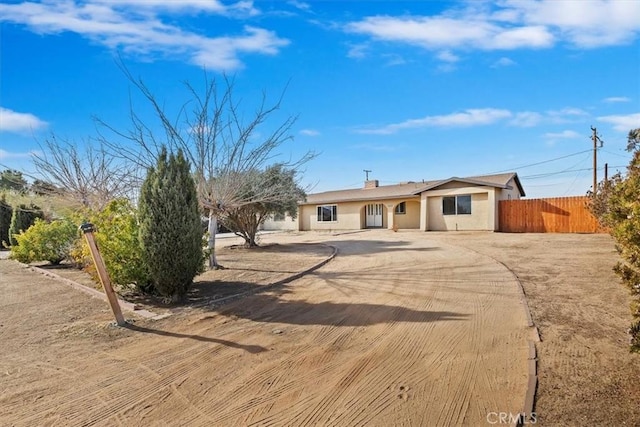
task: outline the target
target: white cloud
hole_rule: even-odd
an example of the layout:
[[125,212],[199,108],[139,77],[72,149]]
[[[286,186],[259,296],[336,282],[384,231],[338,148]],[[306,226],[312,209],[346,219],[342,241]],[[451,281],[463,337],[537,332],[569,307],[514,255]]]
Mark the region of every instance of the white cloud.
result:
[[381,15],[365,17],[361,20],[348,23],[343,27],[345,31],[365,35],[377,40],[408,44],[431,50],[505,50],[550,48],[562,41],[580,48],[592,48],[630,43],[640,35],[640,1],[603,0],[575,1],[541,0],[537,1],[505,0],[500,2],[466,2],[465,8],[449,9],[439,15],[425,16],[395,16]]
[[537,125],[543,120],[543,116],[539,113],[535,112],[530,112],[520,112],[516,113],[514,117],[510,122],[511,125],[521,127],[532,127]]
[[511,66],[516,64],[516,62],[506,57],[502,57],[496,61],[491,66],[495,68],[500,67],[504,67]]
[[347,57],[357,59],[361,59],[365,58],[368,54],[369,46],[368,44],[356,44],[350,46],[347,55]]
[[573,139],[581,137],[582,135],[577,132],[570,130],[565,130],[561,132],[552,133],[554,132],[546,133],[543,136],[548,139]]
[[113,6],[135,6],[139,8],[150,9],[159,9],[180,10],[191,9],[215,12],[216,13],[224,13],[229,9],[218,0],[185,0],[177,1],[155,0],[135,1],[137,0],[94,0],[94,3]]
[[33,31],[40,34],[54,34],[62,32],[72,32],[112,49],[120,49],[125,52],[150,55],[155,54],[184,58],[196,65],[219,70],[233,70],[243,66],[238,55],[245,53],[273,55],[278,53],[280,48],[287,45],[290,41],[278,37],[274,32],[246,25],[242,34],[212,37],[186,30],[176,25],[163,22],[159,15],[161,11],[176,13],[185,10],[220,14],[226,16],[257,14],[251,2],[240,2],[227,6],[216,0],[190,0],[182,2],[109,0],[94,0],[90,2],[67,1],[63,2],[0,4],[0,22],[11,22],[27,26]]
[[579,47],[588,48],[626,44],[638,37],[640,30],[640,2],[634,1],[605,0],[571,1],[546,0],[525,2],[518,0],[507,0],[504,4],[508,10],[513,12],[518,19],[510,22],[521,22],[528,25],[541,25],[549,28],[561,38]]
[[457,66],[451,63],[442,63],[437,66],[437,71],[444,73],[452,72],[456,70],[457,70]]
[[309,136],[313,137],[318,136],[321,134],[319,131],[312,129],[304,129],[299,132],[302,135]]
[[437,59],[442,60],[440,61],[451,63],[455,63],[459,61],[460,57],[452,53],[451,51],[446,50],[441,52],[440,52],[436,55]]
[[24,159],[29,158],[34,154],[40,154],[40,153],[36,151],[24,152],[11,152],[1,149],[0,150],[0,160],[17,159]]
[[545,113],[551,123],[559,124],[574,123],[582,121],[586,118],[589,117],[589,113],[584,110],[577,108],[571,107],[567,107],[560,110],[550,110]]
[[403,65],[407,63],[407,62],[402,56],[395,54],[385,54],[381,56],[386,60],[385,66],[394,66]]
[[589,113],[582,109],[573,107],[566,107],[560,110],[551,110],[547,112],[550,116],[587,116],[590,114]]
[[603,122],[612,124],[614,129],[621,132],[627,132],[633,129],[640,128],[640,113],[633,113],[635,114],[621,115],[616,115],[602,116],[597,118],[597,120]]
[[603,102],[608,103],[624,103],[629,102],[632,100],[630,98],[626,97],[608,97],[603,100]]
[[[428,116],[417,119],[411,119],[396,123],[380,126],[364,126],[352,129],[354,133],[385,135],[394,134],[403,130],[440,127],[460,127],[483,126],[503,123],[510,126],[525,127],[533,127],[543,124],[549,124],[583,122],[590,116],[587,112],[578,108],[568,107],[560,110],[550,110],[545,112],[527,111],[516,112],[504,109],[492,108],[468,109],[461,112],[456,112],[449,114]],[[568,131],[557,134],[545,134],[546,138],[572,138],[577,136],[576,132]],[[640,127],[640,120],[638,120],[636,127]]]
[[407,43],[429,49],[475,48],[485,50],[510,49],[526,47],[531,48],[547,47],[553,44],[553,36],[543,27],[539,26],[515,28],[507,27],[503,28],[486,20],[471,18],[453,18],[441,16],[433,17],[403,17],[376,16],[365,18],[361,21],[349,23],[344,28],[348,31],[368,35],[379,40]]
[[304,11],[308,11],[311,9],[311,5],[308,3],[300,1],[295,0],[291,0],[287,2],[287,3],[296,8]]
[[432,127],[466,127],[492,124],[504,119],[512,117],[513,114],[507,110],[488,108],[483,109],[468,109],[463,112],[459,112],[446,115],[427,116],[419,119],[411,119],[400,123],[392,124],[376,128],[363,128],[355,130],[356,133],[369,134],[379,134],[384,135],[396,133],[401,130]]
[[19,133],[29,132],[41,129],[47,126],[47,122],[40,119],[34,115],[29,113],[21,113],[6,108],[0,107],[0,131]]

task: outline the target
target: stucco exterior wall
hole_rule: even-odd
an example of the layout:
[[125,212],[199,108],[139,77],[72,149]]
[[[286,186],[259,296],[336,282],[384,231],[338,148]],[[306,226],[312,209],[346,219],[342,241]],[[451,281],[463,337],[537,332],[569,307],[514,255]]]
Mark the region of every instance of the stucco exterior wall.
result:
[[[420,225],[420,202],[415,200],[406,200],[406,214],[398,214],[394,213],[394,222],[396,226],[400,229],[419,229]],[[402,201],[396,202],[393,209],[395,210],[395,206],[396,206]]]
[[[417,196],[408,196],[404,199],[395,198],[393,199],[329,203],[337,206],[337,220],[329,222],[317,221],[317,205],[301,205],[298,225],[300,230],[347,230],[367,228],[365,207],[369,204],[383,204],[382,228],[419,229],[424,231],[433,230],[498,230],[498,212],[500,200],[520,199],[521,195],[514,179],[508,182],[509,189],[503,189],[492,186],[483,186],[465,182],[453,181],[424,192]],[[442,215],[442,197],[459,195],[471,195],[471,215]],[[394,208],[402,202],[406,202],[406,214],[396,214]],[[290,226],[295,230],[295,222],[286,223],[278,226]]]
[[298,218],[293,218],[289,215],[285,215],[284,220],[280,221],[275,221],[272,216],[266,219],[261,228],[263,230],[271,231],[280,230],[299,230],[299,223]]
[[[420,224],[420,205],[418,197],[414,199],[362,201],[354,202],[344,202],[334,203],[337,207],[337,221],[327,222],[317,221],[317,205],[303,205],[299,207],[300,217],[300,230],[345,230],[362,229],[366,228],[366,216],[365,207],[369,204],[383,204],[382,224],[382,228],[392,228],[395,222],[399,229],[418,229]],[[395,214],[395,207],[402,201],[406,201],[406,214]]]
[[310,230],[351,230],[364,228],[362,208],[366,205],[362,202],[346,202],[344,203],[336,203],[337,207],[337,221],[325,222],[321,221],[317,221],[317,205],[302,205],[300,208],[301,222],[301,230],[307,231]]
[[[426,222],[428,230],[436,231],[475,230],[490,230],[494,231],[496,228],[496,210],[490,208],[496,205],[495,198],[495,189],[487,187],[461,187],[453,189],[441,189],[424,193],[427,203],[427,218]],[[442,197],[452,195],[471,195],[471,215],[443,215],[442,210]]]
[[521,198],[520,193],[514,179],[511,179],[507,185],[513,188],[509,189],[497,189],[497,194],[496,201],[503,200],[517,200]]

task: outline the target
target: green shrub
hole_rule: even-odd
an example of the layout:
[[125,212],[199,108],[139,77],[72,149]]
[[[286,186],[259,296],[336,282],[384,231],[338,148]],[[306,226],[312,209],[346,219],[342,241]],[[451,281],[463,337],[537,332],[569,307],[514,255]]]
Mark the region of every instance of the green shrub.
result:
[[71,222],[67,220],[58,220],[49,223],[37,217],[34,224],[26,230],[14,236],[18,244],[11,246],[11,258],[26,263],[37,261],[48,261],[52,264],[57,265],[69,257],[70,251],[78,235],[77,227]]
[[188,163],[181,152],[168,156],[164,148],[157,160],[156,168],[150,168],[142,186],[139,200],[140,240],[142,251],[149,269],[149,273],[155,288],[161,295],[174,301],[178,300],[184,296],[191,285],[195,276],[203,270],[202,230],[196,190]]
[[627,149],[633,156],[628,166],[626,177],[618,173],[609,179],[602,181],[591,195],[588,207],[601,224],[608,229],[615,241],[617,250],[622,259],[613,269],[619,275],[623,283],[630,290],[632,299],[631,310],[634,320],[628,331],[630,336],[631,350],[640,353],[640,128],[629,131]]
[[10,243],[9,232],[13,210],[13,208],[6,201],[4,193],[0,199],[0,247],[8,247]]
[[[139,228],[136,209],[126,199],[119,199],[111,202],[99,213],[85,213],[82,219],[87,220],[95,225],[94,237],[104,261],[111,280],[115,284],[122,286],[133,285],[143,292],[152,292],[147,267],[141,252],[139,240]],[[84,236],[76,242],[76,247],[72,251],[72,257],[77,264],[90,274],[97,280],[97,274]],[[84,222],[79,219],[78,223]]]
[[29,206],[22,204],[13,209],[13,210],[9,232],[9,241],[11,246],[17,245],[18,243],[14,236],[17,235],[22,231],[26,231],[35,221],[38,218],[42,219],[44,216],[42,211],[38,206],[31,204]]

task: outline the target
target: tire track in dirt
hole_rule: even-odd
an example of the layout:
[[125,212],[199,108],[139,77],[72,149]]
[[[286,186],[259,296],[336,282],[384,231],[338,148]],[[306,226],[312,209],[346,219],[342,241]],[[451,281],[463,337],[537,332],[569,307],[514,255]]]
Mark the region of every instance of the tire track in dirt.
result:
[[[344,415],[350,413],[349,408],[356,406],[357,403],[365,403],[357,400],[349,400],[342,397],[347,395],[346,391],[336,397],[315,403],[316,410],[306,418],[302,418],[297,414],[290,414],[289,419],[297,424],[303,424],[308,420],[310,424],[316,422],[322,423],[327,422],[332,424],[336,422],[341,425],[357,425],[360,421],[366,424],[372,419],[358,419],[356,417]],[[411,367],[416,364],[415,359],[419,353],[416,349],[420,348],[415,341],[407,340],[409,348],[413,351],[403,355],[400,357],[406,361],[404,365],[398,365],[398,371],[411,371]],[[342,401],[346,410],[340,413],[344,414],[337,417],[325,415],[322,419],[321,411],[316,408],[331,406],[340,406]],[[367,389],[373,384],[377,383],[384,379],[380,376],[370,378],[370,381],[361,380],[362,388]],[[355,366],[352,370],[342,374],[344,378],[352,378],[354,375],[354,369],[363,377],[368,377],[361,372],[361,366]],[[468,372],[474,372],[478,365],[480,358],[476,356],[466,367]],[[468,389],[471,382],[471,374],[465,376],[466,382],[462,384],[458,390]],[[368,406],[377,401],[379,407],[385,409],[389,405],[390,401],[386,401],[380,402],[377,398],[367,405]],[[467,409],[470,405],[470,394],[466,393],[463,400],[462,407]],[[484,310],[484,306],[477,299],[474,312],[480,312]],[[485,322],[480,321],[475,325],[473,330],[476,332],[484,327]],[[346,384],[342,382],[336,385],[339,387],[348,389],[351,383]],[[460,341],[465,333],[461,332],[459,336]],[[404,335],[408,336],[412,336],[412,331]],[[447,340],[451,341],[451,335],[449,335]],[[393,349],[398,353],[398,347]],[[444,355],[441,360],[447,359]],[[386,353],[383,349],[380,353]],[[374,418],[378,411],[372,411],[376,413]],[[451,351],[456,348],[452,347]],[[480,347],[476,346],[476,350]],[[380,364],[384,364],[383,360]],[[268,421],[276,421],[272,419]],[[445,337],[443,334],[443,341]]]
[[[511,372],[520,366],[518,341],[523,337],[524,322],[510,303],[518,296],[501,270],[481,256],[429,241],[426,234],[386,234],[361,234],[362,243],[347,235],[330,242],[340,247],[340,254],[332,263],[286,287],[287,292],[253,295],[204,315],[201,310],[176,328],[175,336],[141,334],[116,349],[101,352],[106,364],[99,368],[91,361],[76,366],[88,379],[73,390],[62,389],[54,396],[59,405],[52,409],[50,402],[34,403],[24,425],[55,419],[69,425],[150,424],[229,425],[438,425],[483,422],[487,410],[516,410],[527,383]],[[208,336],[231,343],[253,343],[265,350],[253,354],[242,350],[242,346],[207,342]],[[513,341],[513,349],[504,344]]]

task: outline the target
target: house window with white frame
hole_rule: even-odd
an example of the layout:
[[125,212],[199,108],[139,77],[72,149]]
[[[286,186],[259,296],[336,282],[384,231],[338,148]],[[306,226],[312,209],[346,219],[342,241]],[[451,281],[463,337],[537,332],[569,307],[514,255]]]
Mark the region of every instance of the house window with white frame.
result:
[[337,205],[324,205],[322,206],[317,206],[317,222],[337,222]]
[[397,205],[396,206],[394,212],[396,214],[406,214],[406,202],[402,202]]
[[443,215],[471,215],[471,195],[462,195],[460,196],[449,196],[443,197],[443,202],[442,209]]

